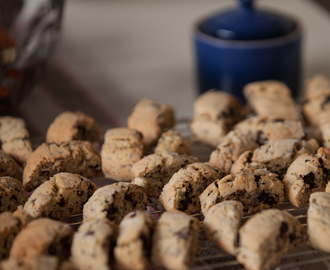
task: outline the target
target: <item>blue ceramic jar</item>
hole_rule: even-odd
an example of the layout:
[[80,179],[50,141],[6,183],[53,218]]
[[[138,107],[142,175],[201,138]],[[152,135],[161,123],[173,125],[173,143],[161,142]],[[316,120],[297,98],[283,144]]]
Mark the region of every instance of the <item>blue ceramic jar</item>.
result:
[[286,83],[292,91],[293,96],[297,97],[300,87],[302,28],[298,20],[290,16],[274,12],[263,10],[259,10],[254,7],[252,0],[241,0],[240,6],[237,9],[229,10],[209,16],[197,22],[195,26],[193,35],[196,55],[197,74],[200,94],[214,88],[229,92],[237,96],[244,101],[242,89],[247,83],[264,80],[277,80]]

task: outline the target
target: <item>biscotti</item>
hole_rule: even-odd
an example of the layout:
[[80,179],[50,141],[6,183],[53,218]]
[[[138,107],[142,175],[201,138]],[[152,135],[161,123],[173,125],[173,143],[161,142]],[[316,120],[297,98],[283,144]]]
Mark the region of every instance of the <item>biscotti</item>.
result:
[[119,235],[117,240],[117,244],[114,250],[114,253],[117,266],[120,269],[133,269],[140,270],[149,269],[151,252],[152,237],[155,225],[155,220],[150,214],[146,213],[136,210],[126,215],[119,225]]
[[115,128],[107,130],[104,137],[105,139],[101,152],[102,166],[102,170],[106,177],[119,181],[131,181],[134,179],[134,175],[132,171],[132,166],[137,162],[143,157],[143,137],[141,133],[136,130],[127,128]]
[[276,174],[270,172],[265,169],[245,168],[235,175],[228,175],[220,180],[217,180],[208,186],[200,196],[201,208],[204,215],[206,215],[210,208],[217,203],[228,200],[237,200],[243,203],[244,208],[243,210],[245,215],[268,208],[270,208],[281,204],[284,200],[284,186],[280,180],[278,179]]
[[200,206],[199,195],[206,189],[208,185],[215,181],[216,179],[220,179],[225,176],[225,173],[223,172],[215,166],[209,163],[194,163],[187,166],[174,174],[170,180],[164,187],[160,197],[159,198],[159,203],[168,211],[176,211],[178,210],[190,214],[200,210]]
[[37,148],[30,156],[26,163],[23,173],[23,183],[24,187],[27,191],[31,191],[54,175],[60,172],[68,172],[78,174],[90,179],[102,176],[103,174],[101,168],[101,158],[96,148],[89,141],[73,141],[69,142],[64,142],[60,144],[52,143],[44,143]]
[[75,214],[81,213],[83,209],[83,206],[96,190],[96,185],[88,179],[76,174],[66,173],[58,173],[42,184],[33,192],[24,206],[24,210],[34,218],[47,217],[54,219],[60,219],[64,217],[68,217]]
[[173,175],[175,173],[187,165],[198,161],[198,159],[187,155],[170,152],[163,152],[159,154],[153,154],[146,156],[142,159],[133,165],[132,171],[135,177],[132,183],[142,187],[143,191],[149,196],[159,196],[163,188],[168,182]]
[[128,118],[127,124],[128,128],[136,129],[143,134],[143,140],[145,145],[149,146],[157,143],[157,141],[163,132],[168,129],[174,127],[175,123],[175,115],[174,111],[171,107],[152,100],[142,99],[135,105],[131,114]]
[[183,138],[179,132],[171,129],[162,134],[158,141],[156,146],[154,152],[160,154],[164,152],[173,152],[181,154],[184,154],[189,156],[192,155],[192,146],[191,142],[187,138]]
[[22,209],[18,209],[13,213],[9,212],[5,212],[0,215],[0,261],[8,257],[13,242],[18,233],[31,221],[32,221],[32,217]]
[[57,221],[46,218],[41,218],[31,221],[16,237],[10,251],[10,256],[21,258],[26,261],[34,259],[41,255],[56,255],[60,262],[67,260],[70,256],[70,250],[73,234],[73,232],[70,225]]
[[74,235],[71,248],[71,259],[76,267],[81,270],[110,270],[113,263],[113,249],[115,245],[118,232],[117,226],[113,223],[106,219],[92,219],[82,224]]
[[291,96],[291,92],[289,88],[284,84],[278,81],[261,81],[247,84],[244,88],[243,92],[248,104],[257,115],[264,116],[273,116],[291,120],[298,120],[299,116],[296,104]]
[[27,200],[28,196],[23,187],[21,182],[16,179],[13,178],[8,176],[6,176],[0,177],[0,213],[6,211],[15,211],[19,205],[23,205]]
[[325,148],[321,147],[315,156],[308,154],[304,154],[300,156],[292,163],[288,169],[283,181],[285,188],[285,192],[291,203],[297,207],[300,207],[306,204],[308,204],[310,195],[315,192],[320,191],[324,191],[329,180],[330,172],[330,150]]
[[117,224],[119,224],[123,217],[130,212],[136,209],[138,210],[145,211],[147,204],[147,195],[144,193],[142,188],[138,186],[131,183],[120,182],[114,184],[108,185],[98,189],[90,198],[84,206],[83,211],[83,217],[84,221],[93,218],[107,218]]
[[7,153],[2,150],[0,150],[0,176],[9,176],[19,180],[21,179],[21,174],[19,165],[15,162],[13,158],[10,157]]
[[199,250],[199,240],[198,235],[200,228],[200,224],[197,219],[188,215],[181,213],[176,213],[164,212],[157,223],[153,237],[152,248],[152,262],[154,266],[163,267],[175,270],[188,270]]
[[30,136],[26,126],[24,119],[8,116],[4,116],[0,118],[0,132],[1,148],[15,160],[18,164],[24,164],[32,152],[33,150],[32,145],[30,141]]
[[298,220],[288,212],[275,209],[268,209],[256,214],[247,221],[242,227],[239,232],[238,251],[236,258],[239,262],[243,264],[246,269],[253,270],[262,270],[277,265],[280,261],[281,256],[285,254],[290,250],[294,249],[298,244],[302,243],[305,235],[304,229]]
[[65,111],[56,117],[49,127],[47,131],[46,138],[46,142],[54,142],[59,144],[62,142],[76,140],[83,140],[93,142],[99,140],[102,130],[93,118],[79,111],[73,112],[69,111]]
[[237,251],[237,238],[238,232],[243,214],[243,204],[238,201],[224,201],[211,207],[207,213],[203,222],[203,230],[208,240],[213,243],[217,245],[227,252],[232,255],[236,255]]

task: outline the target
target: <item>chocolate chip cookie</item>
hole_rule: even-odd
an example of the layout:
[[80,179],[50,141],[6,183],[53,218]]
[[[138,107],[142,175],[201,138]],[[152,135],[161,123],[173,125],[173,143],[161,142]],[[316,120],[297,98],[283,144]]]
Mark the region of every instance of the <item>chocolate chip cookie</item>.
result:
[[83,206],[96,190],[96,185],[88,179],[76,174],[66,173],[58,173],[42,184],[33,192],[24,206],[24,210],[34,218],[47,217],[54,219],[60,219],[64,217],[68,217],[82,212]]
[[284,199],[284,187],[281,181],[278,179],[276,174],[270,172],[265,169],[245,168],[235,175],[228,175],[220,180],[217,180],[208,186],[200,196],[200,201],[203,214],[206,215],[210,208],[214,205],[223,201],[232,200],[236,200],[242,202],[244,207],[243,211],[245,215],[268,208],[270,208],[281,204]]
[[159,154],[153,154],[146,156],[142,159],[133,165],[132,171],[135,177],[132,183],[137,185],[141,187],[148,196],[153,196],[155,197],[160,195],[163,188],[168,182],[173,175],[175,173],[187,165],[198,161],[198,159],[191,156],[189,156],[172,152],[163,152]]
[[44,143],[37,148],[31,155],[27,161],[26,165],[23,172],[23,183],[24,187],[27,191],[31,191],[40,185],[54,175],[60,172],[67,172],[79,174],[87,178],[95,178],[103,175],[101,168],[101,158],[96,148],[89,141],[73,141],[69,142],[64,142],[60,144],[52,143]]
[[71,248],[71,259],[76,267],[82,270],[93,270],[106,269],[110,270],[113,263],[113,249],[116,243],[116,238],[118,233],[118,229],[116,225],[110,221],[106,219],[93,219],[83,223],[78,229],[78,230],[74,235]]
[[102,170],[106,177],[119,181],[131,181],[134,179],[134,175],[132,171],[132,166],[137,162],[143,157],[143,138],[141,133],[136,130],[128,128],[114,128],[106,131],[105,136],[105,140],[101,152],[102,166]]
[[83,211],[83,217],[85,221],[92,218],[107,218],[117,224],[121,221],[124,216],[135,209],[145,211],[147,204],[147,195],[144,193],[142,188],[138,186],[131,183],[121,182],[109,185],[108,185],[98,189],[90,198],[84,206]]
[[155,224],[155,220],[150,214],[146,213],[136,210],[126,215],[119,225],[119,234],[114,252],[116,263],[119,269],[134,269],[138,270],[149,269],[151,250],[152,235],[154,230]]
[[164,187],[160,197],[159,198],[159,202],[166,210],[171,212],[179,210],[188,214],[195,212],[200,210],[200,205],[199,196],[207,187],[210,184],[216,179],[220,179],[225,176],[225,173],[223,172],[215,166],[209,163],[194,163],[187,166],[174,174],[170,180]]

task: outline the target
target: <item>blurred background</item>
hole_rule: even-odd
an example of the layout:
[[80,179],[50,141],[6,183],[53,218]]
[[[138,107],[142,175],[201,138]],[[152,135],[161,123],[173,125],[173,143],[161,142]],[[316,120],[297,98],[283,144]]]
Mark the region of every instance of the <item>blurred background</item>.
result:
[[[69,0],[64,3],[64,13],[52,12],[58,16],[63,16],[61,35],[54,52],[46,65],[39,65],[42,75],[33,89],[19,104],[2,113],[24,117],[33,136],[44,136],[49,125],[57,115],[66,110],[80,110],[94,117],[105,129],[115,126],[124,126],[134,104],[141,98],[150,98],[175,107],[178,118],[187,118],[192,115],[192,105],[197,96],[195,76],[193,47],[191,39],[192,27],[197,18],[217,11],[235,6],[237,1],[231,0],[138,0],[92,0]],[[330,25],[329,0],[257,0],[256,5],[261,8],[269,8],[293,14],[302,21],[304,29],[303,79],[309,78],[319,72],[330,77],[330,57],[328,51],[330,40]],[[57,34],[53,30],[52,34],[45,34],[45,41],[57,40]],[[63,4],[63,1],[52,0],[54,10]],[[43,0],[30,0],[39,3]],[[53,49],[50,45],[49,50]]]

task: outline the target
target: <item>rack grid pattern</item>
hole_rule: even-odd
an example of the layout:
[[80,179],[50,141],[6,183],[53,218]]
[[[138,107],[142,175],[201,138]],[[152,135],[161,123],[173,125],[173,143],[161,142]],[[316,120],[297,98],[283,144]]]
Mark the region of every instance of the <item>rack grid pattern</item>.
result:
[[[279,265],[268,270],[323,270],[330,269],[330,254],[315,250],[305,244],[300,244],[296,249],[283,256]],[[238,262],[237,262],[234,256],[228,254],[224,251],[207,240],[202,231],[200,233],[200,238],[201,244],[200,251],[191,267],[192,270],[242,270],[245,268]],[[298,209],[288,201],[286,201],[276,208],[282,210],[286,210],[296,217],[306,229],[306,224],[308,205]],[[198,157],[201,162],[208,161],[211,151],[212,153],[213,148],[199,143],[193,143],[193,150],[194,156]],[[147,206],[147,212],[153,215],[156,221],[165,210],[157,204],[157,198],[149,198],[149,202]],[[188,121],[189,120],[185,119],[178,122],[176,129],[185,137],[191,138],[191,134],[189,130]],[[74,228],[76,228],[82,223],[82,215],[80,214],[62,220],[68,223]],[[100,187],[115,182],[109,179],[96,179],[94,182]],[[203,215],[200,212],[191,215],[199,219],[202,223],[203,219]],[[243,224],[253,215],[243,216],[242,224]],[[157,270],[161,269],[153,269]]]

